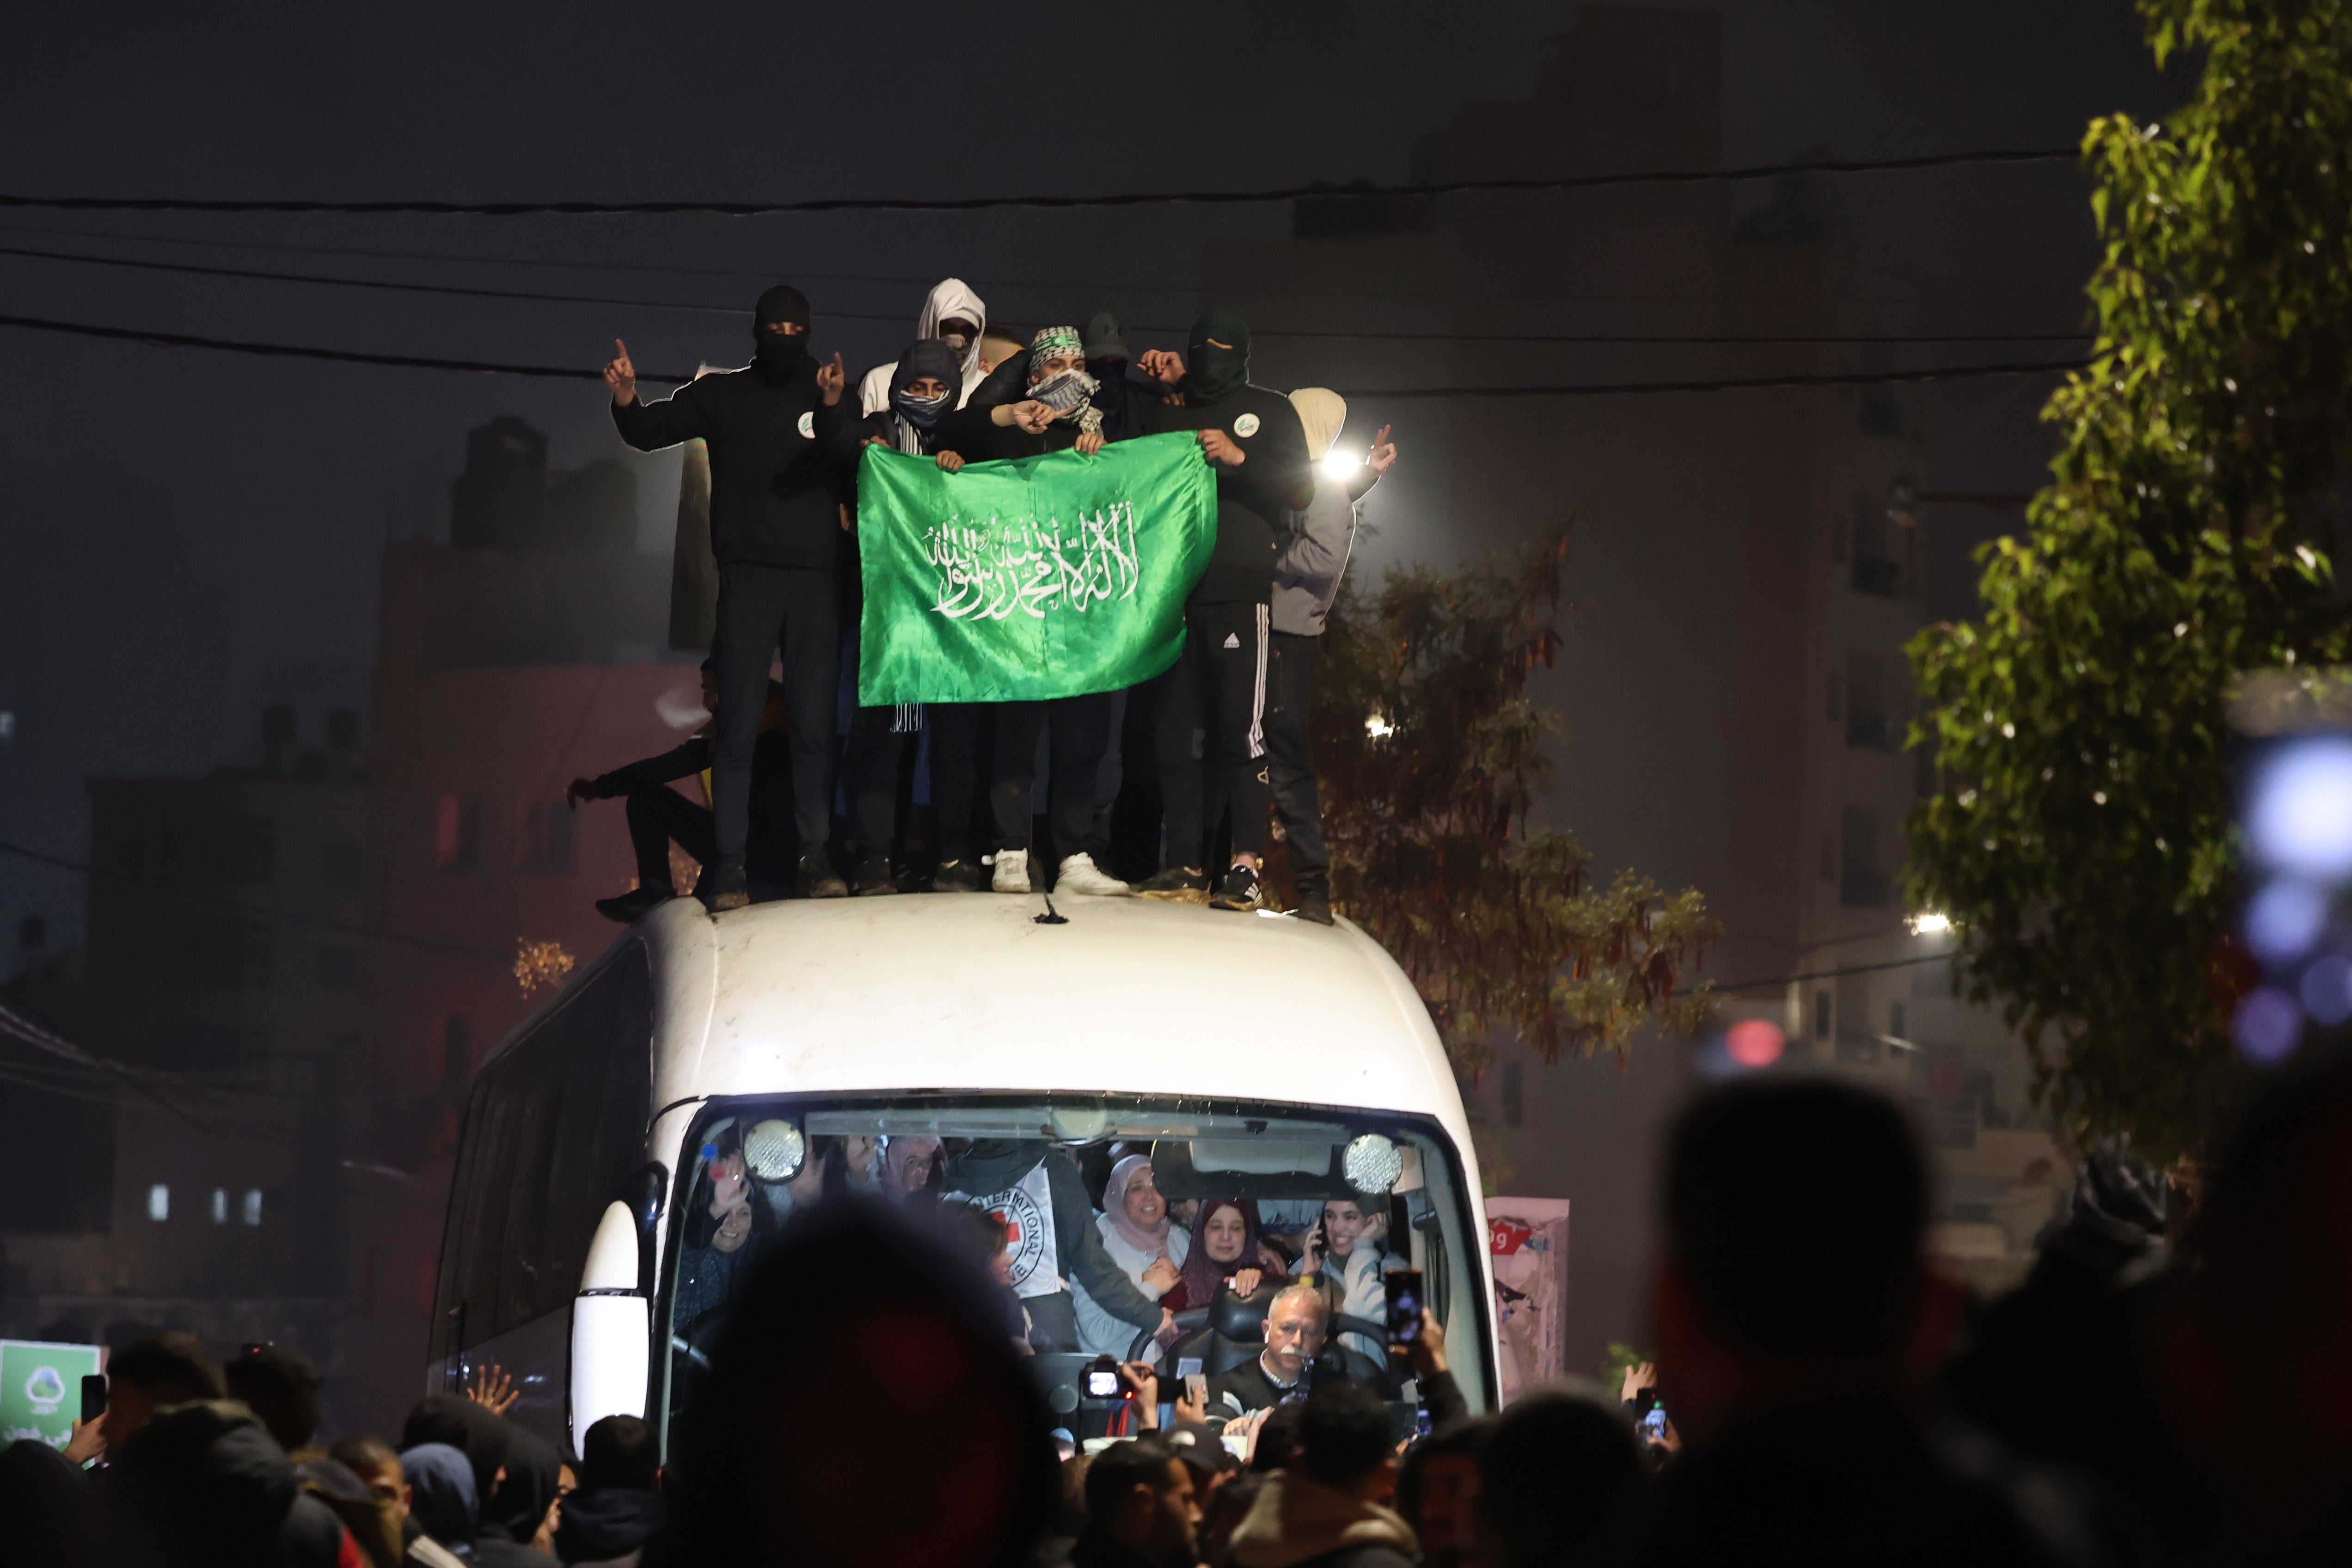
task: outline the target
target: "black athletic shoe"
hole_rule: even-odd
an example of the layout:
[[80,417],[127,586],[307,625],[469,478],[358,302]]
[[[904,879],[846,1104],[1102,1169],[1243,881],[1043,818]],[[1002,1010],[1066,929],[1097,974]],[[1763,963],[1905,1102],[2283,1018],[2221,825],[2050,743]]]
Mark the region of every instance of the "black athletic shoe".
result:
[[1205,902],[1209,881],[1202,871],[1179,868],[1171,868],[1159,872],[1150,878],[1132,885],[1134,892],[1142,897],[1166,901]]
[[1298,906],[1294,912],[1297,918],[1323,926],[1335,924],[1327,889],[1322,886],[1302,879],[1298,887]]
[[828,859],[822,854],[802,855],[798,863],[796,880],[798,895],[803,898],[837,898],[846,896],[848,890],[845,882],[833,868]]
[[1232,867],[1210,900],[1212,908],[1240,911],[1256,910],[1263,903],[1262,889],[1257,872],[1244,862]]
[[707,869],[698,883],[697,895],[711,913],[716,914],[744,907],[750,902],[747,874],[740,858],[727,858]]
[[964,858],[941,860],[932,880],[933,890],[942,892],[977,892],[982,885],[981,869],[976,861]]
[[887,856],[875,852],[860,858],[852,875],[850,885],[851,895],[860,897],[896,894],[899,890],[892,873]]
[[672,890],[653,890],[642,887],[621,895],[595,900],[594,906],[598,913],[618,923],[628,924],[676,896]]

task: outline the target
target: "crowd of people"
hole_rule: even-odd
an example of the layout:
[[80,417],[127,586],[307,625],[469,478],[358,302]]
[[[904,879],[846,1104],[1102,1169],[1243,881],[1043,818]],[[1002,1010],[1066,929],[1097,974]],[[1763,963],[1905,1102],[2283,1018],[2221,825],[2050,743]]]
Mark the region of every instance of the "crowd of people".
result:
[[[1927,1171],[1908,1123],[1893,1103],[1842,1082],[1768,1077],[1708,1091],[1679,1121],[1666,1155],[1649,1389],[1672,1419],[1637,1423],[1634,1390],[1572,1381],[1475,1415],[1446,1371],[1444,1323],[1388,1350],[1418,1378],[1429,1431],[1401,1434],[1379,1380],[1307,1353],[1269,1321],[1258,1373],[1287,1387],[1244,1416],[1133,1362],[1118,1368],[1119,1432],[1078,1439],[1007,1331],[1000,1236],[943,1223],[967,1205],[828,1202],[797,1214],[759,1263],[712,1353],[709,1390],[673,1428],[667,1456],[645,1421],[607,1416],[568,1455],[500,1416],[495,1383],[420,1403],[395,1445],[359,1436],[320,1447],[317,1369],[283,1347],[248,1346],[223,1368],[187,1335],[165,1334],[113,1355],[108,1410],[62,1453],[26,1440],[0,1451],[0,1565],[336,1564],[338,1568],[710,1563],[956,1568],[1681,1568],[1706,1564],[2294,1565],[2352,1562],[2352,1062],[2336,1057],[2281,1079],[2242,1118],[2183,1223],[2125,1160],[2095,1160],[2026,1285],[1988,1307],[1969,1303],[1927,1257]],[[1120,1261],[1159,1291],[1232,1289],[1246,1272],[1321,1277],[1280,1288],[1312,1327],[1346,1285],[1365,1231],[1328,1205],[1315,1268],[1209,1212],[1166,1230],[1145,1171],[1124,1161],[1107,1194]]]
[[[695,892],[716,913],[749,903],[756,884],[814,898],[933,890],[1143,895],[1251,911],[1265,904],[1265,854],[1270,813],[1288,843],[1299,916],[1329,924],[1328,866],[1307,733],[1318,638],[1356,540],[1360,500],[1397,456],[1384,426],[1342,478],[1317,472],[1340,448],[1346,404],[1320,387],[1281,395],[1249,381],[1249,327],[1226,311],[1201,317],[1183,349],[1131,352],[1122,322],[1108,310],[1010,339],[968,285],[949,278],[932,290],[900,357],[852,381],[838,354],[822,363],[807,350],[810,304],[796,289],[771,288],[757,300],[751,364],[700,378],[659,402],[644,399],[625,343],[604,371],[621,438],[645,451],[699,439],[709,453],[709,529],[719,581],[714,642],[702,676],[712,721],[680,747],[570,785],[569,802],[624,798],[637,863],[636,887],[597,906],[625,922],[674,896],[673,842],[701,868]],[[860,606],[856,476],[866,446],[933,459],[940,468],[1066,451],[1092,456],[1108,443],[1172,433],[1191,436],[1215,478],[1214,547],[1185,602],[1183,654],[1163,675],[1132,689],[1020,702],[860,706],[856,701]],[[1104,868],[1120,780],[1144,781],[1157,795],[1156,868],[1132,886]],[[1050,851],[1032,845],[1041,757]],[[709,804],[699,806],[668,786],[699,773]],[[919,773],[931,806],[919,824],[909,806]]]

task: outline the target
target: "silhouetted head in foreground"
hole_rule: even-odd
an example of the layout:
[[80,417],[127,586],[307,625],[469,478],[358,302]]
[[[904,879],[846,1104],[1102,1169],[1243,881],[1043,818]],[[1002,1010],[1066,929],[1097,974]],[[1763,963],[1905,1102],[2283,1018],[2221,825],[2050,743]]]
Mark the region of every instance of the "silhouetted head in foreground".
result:
[[1684,1438],[1702,1445],[1746,1414],[1796,1401],[1893,1395],[1927,1373],[1914,1348],[1933,1335],[1926,1310],[1947,1303],[1945,1292],[1932,1291],[1923,1253],[1928,1188],[1922,1157],[1900,1110],[1882,1097],[1829,1080],[1760,1078],[1705,1094],[1685,1114],[1671,1134],[1664,1194],[1666,1252],[1656,1291],[1659,1374]]
[[1059,1502],[1058,1469],[1045,1404],[992,1310],[989,1284],[962,1250],[922,1219],[876,1205],[838,1200],[796,1215],[764,1258],[715,1349],[712,1370],[686,1420],[665,1485],[680,1512],[679,1539],[665,1542],[657,1561],[858,1568],[878,1562],[921,1563],[927,1568],[1010,1568],[1024,1560]]
[[2270,1082],[2219,1152],[2190,1241],[2194,1267],[2187,1321],[2167,1337],[2166,1380],[2179,1438],[2220,1483],[2234,1510],[2236,1528],[2265,1562],[2352,1561],[2352,1058],[2338,1051]]

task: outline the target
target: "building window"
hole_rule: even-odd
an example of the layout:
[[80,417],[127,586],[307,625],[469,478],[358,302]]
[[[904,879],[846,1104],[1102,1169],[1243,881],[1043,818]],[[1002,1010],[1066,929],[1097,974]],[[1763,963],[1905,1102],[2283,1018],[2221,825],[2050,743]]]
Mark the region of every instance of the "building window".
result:
[[263,1206],[263,1192],[259,1189],[247,1189],[243,1195],[240,1212],[241,1224],[247,1226],[257,1226],[261,1224]]
[[1886,709],[1884,659],[1874,653],[1853,652],[1849,655],[1846,675],[1848,700],[1845,722],[1846,743],[1851,746],[1890,751],[1894,743],[1894,727]]
[[1501,1088],[1502,1110],[1506,1127],[1519,1128],[1524,1121],[1524,1076],[1522,1064],[1515,1062],[1505,1065]]
[[278,851],[278,821],[270,816],[211,812],[167,814],[162,820],[157,868],[164,880],[263,886],[274,883]]
[[1833,1023],[1832,994],[1826,989],[1815,992],[1811,1034],[1816,1040],[1828,1040],[1832,1037]]
[[357,988],[359,963],[357,951],[348,948],[320,948],[317,957],[318,980],[322,987],[332,990],[348,991]]
[[1841,905],[1857,908],[1885,908],[1889,900],[1892,879],[1879,868],[1878,855],[1879,827],[1877,813],[1867,807],[1850,806],[1843,809],[1841,819],[1839,882]]
[[550,801],[522,802],[519,807],[516,862],[519,869],[553,875],[572,875],[577,871],[575,816],[562,799]]
[[320,847],[320,873],[322,881],[337,885],[357,885],[362,878],[362,852],[360,844],[351,842],[329,842]]
[[1889,1034],[1895,1038],[1908,1040],[1906,1005],[1898,999],[1890,1004]]
[[1865,495],[1857,498],[1852,529],[1851,585],[1856,592],[1886,597],[1899,597],[1906,594],[1908,573],[1906,559],[1912,547],[1913,531],[1896,529],[1885,514],[1885,500]]
[[446,793],[437,797],[435,853],[436,868],[446,872],[460,873],[472,871],[478,864],[479,848],[479,797]]
[[162,921],[157,925],[152,974],[162,985],[197,990],[262,990],[269,987],[274,971],[274,932],[267,922],[206,919]]
[[146,1201],[146,1215],[151,1221],[160,1223],[167,1221],[170,1214],[170,1189],[167,1184],[155,1184],[149,1186]]
[[215,1188],[210,1194],[210,1218],[215,1225],[226,1225],[228,1215],[228,1194],[226,1189]]

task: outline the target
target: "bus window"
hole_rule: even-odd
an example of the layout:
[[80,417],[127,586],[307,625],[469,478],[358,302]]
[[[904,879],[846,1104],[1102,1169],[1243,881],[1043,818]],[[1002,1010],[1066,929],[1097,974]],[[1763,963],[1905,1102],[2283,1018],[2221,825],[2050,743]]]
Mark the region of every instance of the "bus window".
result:
[[1381,1389],[1409,1430],[1417,1385],[1405,1358],[1390,1351],[1384,1319],[1387,1276],[1414,1269],[1441,1327],[1465,1326],[1446,1338],[1450,1367],[1473,1410],[1488,1404],[1479,1247],[1486,1239],[1453,1149],[1433,1121],[1296,1107],[1086,1096],[1020,1100],[921,1096],[763,1098],[707,1104],[682,1146],[660,1304],[668,1329],[667,1432],[694,1405],[731,1309],[764,1252],[788,1233],[795,1213],[856,1195],[910,1205],[997,1280],[1006,1332],[1029,1357],[1058,1408],[1108,1419],[1082,1398],[1084,1366],[1103,1354],[1205,1378],[1213,1425],[1275,1404],[1319,1378],[1352,1378]]
[[[475,1083],[453,1192],[435,1330],[435,1356],[451,1364],[464,1352],[569,1309],[597,1221],[628,1174],[645,1163],[644,1140],[649,1113],[651,1010],[648,964],[643,946],[631,942],[561,1006],[486,1066]],[[560,1378],[544,1396],[561,1417]]]

